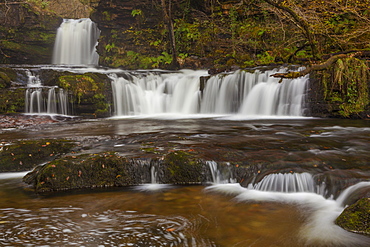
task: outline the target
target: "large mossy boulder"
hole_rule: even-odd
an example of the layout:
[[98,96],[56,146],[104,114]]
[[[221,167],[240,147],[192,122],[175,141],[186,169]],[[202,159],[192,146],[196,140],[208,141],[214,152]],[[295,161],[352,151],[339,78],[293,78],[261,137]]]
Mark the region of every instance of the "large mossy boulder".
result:
[[38,193],[89,188],[130,186],[153,182],[153,170],[156,174],[156,182],[163,184],[199,184],[212,181],[210,170],[206,162],[202,161],[183,151],[177,151],[167,154],[161,159],[144,160],[142,159],[130,159],[121,156],[115,153],[85,154],[73,156],[65,156],[38,167],[24,177],[25,182],[33,186],[34,190]]
[[341,214],[336,220],[336,224],[349,231],[363,234],[370,235],[370,198],[362,198],[352,205],[348,206]]
[[107,117],[111,116],[111,107],[112,97],[110,80],[106,75],[94,73],[77,74],[65,72],[64,74],[58,77],[56,82],[57,86],[66,90],[71,94],[70,101],[74,107],[74,114],[82,116]]
[[54,159],[60,155],[68,152],[77,144],[67,140],[63,140],[44,139],[40,140],[29,140],[19,141],[12,143],[1,143],[0,148],[0,172],[5,172],[26,171],[30,170],[38,165],[43,163]]
[[105,153],[103,154],[96,154],[73,156],[68,156],[48,163],[42,166],[38,167],[33,171],[24,177],[24,181],[29,184],[33,185],[36,192],[45,192],[67,190],[87,188],[106,187],[116,187],[140,184],[141,180],[140,176],[137,171],[141,165],[118,155],[110,153]]

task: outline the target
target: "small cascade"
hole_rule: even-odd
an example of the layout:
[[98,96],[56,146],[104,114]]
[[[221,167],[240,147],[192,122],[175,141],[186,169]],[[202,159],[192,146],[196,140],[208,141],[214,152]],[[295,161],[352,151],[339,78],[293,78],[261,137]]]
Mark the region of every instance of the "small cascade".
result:
[[[283,188],[283,186],[275,191],[258,190],[253,188],[244,188],[237,184],[217,184],[206,188],[206,191],[212,191],[234,196],[233,200],[239,202],[249,202],[253,201],[262,202],[273,202],[293,204],[299,207],[304,211],[310,213],[305,220],[305,224],[299,229],[299,235],[302,240],[302,246],[369,246],[369,238],[364,236],[352,233],[343,229],[334,223],[336,219],[344,209],[345,202],[349,195],[362,188],[370,188],[370,182],[361,182],[351,186],[344,190],[336,200],[330,198],[326,199],[321,195],[312,192],[313,188],[310,177],[305,173],[301,173],[305,175],[291,176],[286,175],[280,176],[266,176],[270,177],[256,186],[262,188],[262,184],[266,184],[266,188],[272,187],[271,190],[276,186],[268,185],[275,177],[276,181],[280,180],[280,182],[291,184],[290,188]],[[293,185],[302,179],[309,184],[305,185]],[[286,193],[289,191],[301,192],[299,193]],[[271,184],[278,184],[274,182]]]
[[218,163],[214,161],[208,161],[206,162],[210,170],[212,178],[212,183],[217,184],[236,183],[236,179],[233,177],[233,173],[230,168],[231,168],[229,163],[226,164],[226,166],[219,167]]
[[69,114],[68,105],[68,93],[62,89],[57,87],[44,87],[41,81],[38,76],[27,70],[28,80],[27,88],[25,94],[25,113],[38,114],[56,114],[67,115]]
[[[136,187],[138,190],[150,192],[151,191],[158,191],[165,190],[171,188],[171,184],[161,184],[160,181],[161,180],[160,175],[161,171],[160,170],[160,164],[155,161],[151,161],[150,164],[145,162],[143,164],[142,168],[144,169],[139,172],[143,178],[142,181],[144,183]],[[148,171],[150,174],[150,183],[147,183],[147,177]]]
[[114,98],[115,116],[150,114],[176,113],[183,114],[194,114],[198,113],[199,102],[200,98],[199,83],[199,77],[206,72],[199,71],[193,73],[163,73],[161,74],[151,73],[144,75],[129,75],[125,77],[119,77],[115,75],[111,75],[112,83],[112,89]]
[[64,19],[63,22],[57,31],[57,34],[54,46],[53,59],[52,63],[55,64],[78,65],[98,65],[99,56],[96,50],[97,42],[100,35],[100,32],[95,23],[88,18],[74,20],[76,19]]
[[286,173],[270,174],[266,176],[259,182],[255,184],[249,184],[247,189],[252,189],[261,191],[280,192],[288,193],[307,192],[316,193],[324,196],[325,190],[325,184],[317,184],[311,174],[306,172],[302,173]]
[[270,77],[271,73],[282,72],[277,70],[262,72],[257,70],[253,73],[242,71],[237,71],[231,74],[213,76],[207,81],[203,90],[201,92],[200,81],[200,77],[208,75],[205,71],[181,71],[178,73],[164,73],[128,74],[124,76],[111,75],[112,83],[112,89],[114,97],[115,116],[166,114],[234,114],[242,116],[253,116],[257,115],[266,116],[302,116],[305,97],[306,85],[308,81],[308,77],[291,80],[285,80],[280,84],[278,79]]
[[27,88],[25,95],[25,113],[48,114],[56,114],[67,115],[69,114],[68,109],[68,94],[62,89],[54,87],[40,87],[36,88]]
[[151,184],[156,184],[158,183],[157,178],[158,177],[157,174],[158,176],[155,165],[152,165],[150,169],[151,175]]

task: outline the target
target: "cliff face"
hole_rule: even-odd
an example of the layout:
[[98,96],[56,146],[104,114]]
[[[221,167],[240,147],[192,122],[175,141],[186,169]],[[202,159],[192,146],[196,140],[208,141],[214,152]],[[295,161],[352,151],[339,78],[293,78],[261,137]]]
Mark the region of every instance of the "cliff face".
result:
[[61,23],[63,18],[88,18],[94,6],[96,6],[99,0],[61,0],[39,1],[17,0],[8,1],[4,0],[0,0],[0,63],[17,64],[47,64],[51,63],[54,43],[57,29]]
[[[213,61],[224,63],[231,59],[230,64],[235,64],[235,59],[230,54],[234,53],[230,39],[230,29],[226,28],[223,32],[214,28],[210,22],[212,15],[216,15],[212,9],[217,9],[218,19],[229,23],[229,13],[223,10],[229,5],[222,3],[234,1],[217,1],[217,7],[210,7],[210,1],[172,1],[171,5],[163,6],[162,1],[143,0],[139,1],[119,0],[112,0],[108,1],[100,1],[91,16],[92,20],[97,23],[101,33],[99,41],[98,50],[101,65],[133,69],[142,68],[167,68],[172,61],[172,45],[176,46],[177,59],[181,67],[188,68],[208,68],[213,66]],[[171,43],[171,32],[169,26],[169,19],[171,20],[176,44]],[[238,57],[242,58],[243,54],[251,52],[248,46],[245,50],[239,50]]]
[[4,4],[0,5],[0,23],[3,23],[0,27],[0,63],[25,64],[42,64],[51,62],[52,51],[57,27],[61,24],[62,19],[52,15],[38,12],[33,10],[30,5],[26,4],[12,2],[12,4]]
[[112,0],[110,1],[100,1],[94,12],[92,13],[91,18],[98,26],[101,31],[99,42],[97,49],[101,58],[100,63],[101,65],[118,67],[126,65],[125,60],[130,60],[130,56],[127,56],[127,52],[131,52],[132,55],[130,63],[135,66],[134,62],[136,54],[144,54],[149,56],[153,56],[158,52],[150,46],[150,41],[156,39],[161,36],[159,26],[162,20],[162,12],[157,11],[159,6],[150,0],[133,1],[127,0]]

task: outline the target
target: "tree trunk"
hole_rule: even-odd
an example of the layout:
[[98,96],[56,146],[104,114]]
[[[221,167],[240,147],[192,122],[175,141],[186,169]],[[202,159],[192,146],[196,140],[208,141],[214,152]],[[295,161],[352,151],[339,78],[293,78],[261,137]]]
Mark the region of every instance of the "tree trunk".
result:
[[164,12],[164,18],[167,23],[167,27],[169,32],[170,44],[171,45],[172,57],[171,68],[174,69],[178,69],[179,67],[178,61],[177,60],[176,43],[174,31],[174,27],[172,19],[171,2],[173,0],[169,0],[168,6],[167,7],[166,0],[161,0],[163,12]]

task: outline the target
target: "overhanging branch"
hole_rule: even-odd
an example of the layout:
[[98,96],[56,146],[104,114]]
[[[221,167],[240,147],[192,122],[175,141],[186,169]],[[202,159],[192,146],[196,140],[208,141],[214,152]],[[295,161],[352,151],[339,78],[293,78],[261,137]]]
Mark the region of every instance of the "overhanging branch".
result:
[[319,64],[314,64],[309,66],[305,69],[301,71],[290,72],[282,73],[276,73],[271,75],[271,77],[279,78],[284,79],[292,79],[301,77],[306,75],[313,71],[318,71],[327,69],[334,63],[339,59],[342,59],[350,57],[361,57],[362,54],[363,56],[363,52],[354,52],[356,53],[348,54],[339,54],[332,56],[324,62]]

